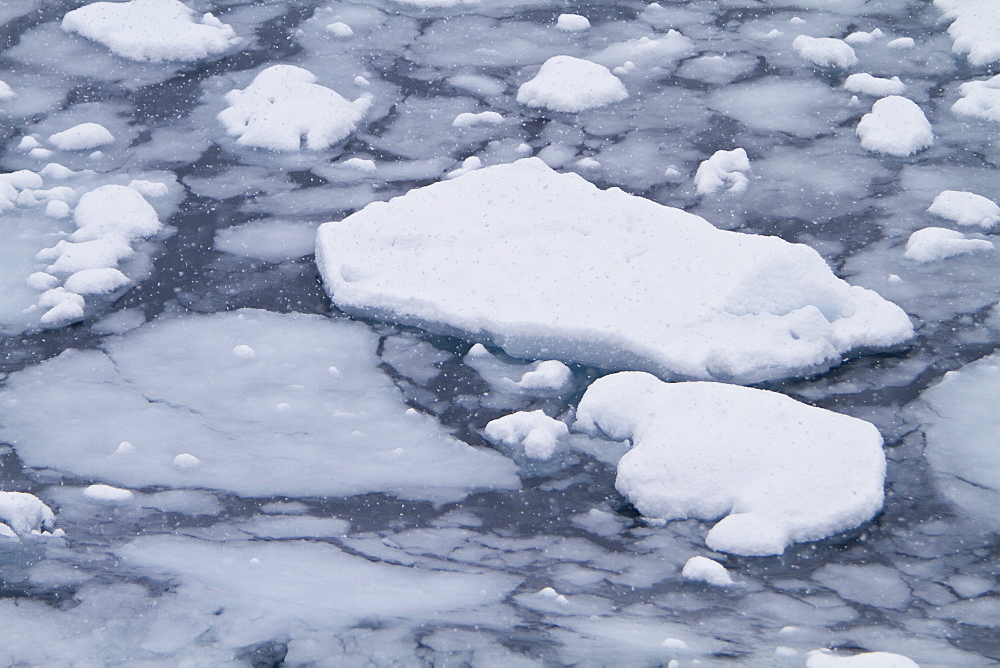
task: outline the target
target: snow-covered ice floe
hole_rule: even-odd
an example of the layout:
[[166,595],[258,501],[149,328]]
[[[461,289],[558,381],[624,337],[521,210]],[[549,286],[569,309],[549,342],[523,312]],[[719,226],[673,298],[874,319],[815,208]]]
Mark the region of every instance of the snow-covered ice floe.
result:
[[75,33],[105,46],[118,56],[137,61],[194,61],[228,52],[242,42],[230,26],[223,23],[209,12],[197,19],[194,10],[178,0],[130,0],[126,2],[95,2],[67,13],[62,22],[62,30]]
[[941,382],[925,391],[911,407],[927,439],[925,455],[935,473],[935,479],[940,490],[969,514],[995,529],[1000,527],[1000,518],[996,511],[1000,498],[1000,354],[993,354],[945,375]]
[[[103,350],[68,351],[53,359],[10,376],[0,396],[4,419],[0,437],[14,445],[25,466],[53,468],[131,488],[155,485],[220,489],[247,496],[343,496],[379,492],[403,498],[449,501],[459,499],[476,489],[510,489],[519,486],[512,462],[492,450],[473,448],[451,437],[433,418],[408,410],[397,389],[378,368],[377,337],[362,324],[316,316],[247,310],[237,312],[160,319],[106,343]],[[198,459],[197,466],[177,465],[179,454]],[[51,420],[52,405],[60,406],[60,420]],[[118,445],[124,440],[132,446],[123,451]]]
[[942,260],[965,254],[992,250],[994,246],[992,242],[984,239],[970,239],[963,233],[945,228],[935,227],[928,227],[913,232],[906,243],[904,256],[908,259],[923,263]]
[[6,540],[20,541],[22,537],[31,535],[40,536],[62,535],[62,531],[54,528],[55,522],[55,514],[49,507],[37,497],[29,493],[0,491],[0,546]]
[[522,84],[518,90],[517,101],[525,106],[546,108],[553,111],[574,113],[605,106],[627,99],[629,94],[623,83],[604,65],[570,56],[556,56],[547,60],[532,79]]
[[557,174],[536,157],[472,172],[457,179],[417,189],[388,202],[372,204],[341,221],[322,225],[317,236],[317,260],[327,292],[337,306],[351,313],[404,323],[493,343],[515,357],[574,361],[610,369],[644,370],[666,377],[752,382],[831,367],[851,349],[889,347],[908,340],[913,330],[904,312],[872,292],[837,279],[813,249],[776,238],[721,231],[699,217],[612,189],[602,191],[575,174]]
[[952,112],[959,116],[972,117],[995,122],[1000,122],[1000,74],[989,79],[981,81],[972,81],[964,83],[959,87],[961,98],[952,105]]
[[919,668],[918,664],[909,658],[899,654],[887,652],[866,652],[850,655],[838,654],[825,649],[811,651],[807,654],[806,668]]
[[1000,61],[1000,15],[993,0],[934,0],[934,4],[943,14],[945,18],[953,20],[947,31],[952,38],[954,53],[967,56],[969,63],[976,66],[985,66]]
[[898,157],[907,157],[927,148],[933,144],[934,139],[931,126],[920,107],[912,101],[898,95],[891,95],[875,101],[870,113],[863,117],[857,127],[857,134],[863,147],[868,150]]
[[928,208],[927,212],[963,226],[978,227],[986,231],[990,230],[1000,222],[1000,206],[991,200],[975,193],[964,191],[945,190],[936,196]]
[[879,430],[865,421],[803,404],[781,394],[726,384],[702,382],[666,383],[642,372],[624,372],[603,377],[589,387],[578,407],[574,430],[634,443],[618,464],[616,486],[645,517],[671,520],[689,518],[718,521],[705,538],[710,549],[744,555],[779,555],[792,543],[818,540],[859,526],[881,511],[886,464]]

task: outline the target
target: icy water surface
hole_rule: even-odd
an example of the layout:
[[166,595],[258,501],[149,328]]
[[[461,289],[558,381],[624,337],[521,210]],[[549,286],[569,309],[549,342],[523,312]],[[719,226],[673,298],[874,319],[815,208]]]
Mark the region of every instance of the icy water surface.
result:
[[[107,23],[73,10],[101,5],[77,0],[8,0],[0,12],[0,352],[0,490],[32,493],[55,512],[55,524],[16,526],[12,506],[0,504],[10,535],[0,532],[0,665],[680,665],[821,666],[867,652],[892,652],[923,666],[983,666],[1000,664],[999,375],[1000,301],[998,153],[1000,54],[989,47],[1000,20],[986,2],[964,50],[950,19],[974,0],[706,0],[609,3],[471,0],[270,1],[192,0],[131,0],[136,12]],[[630,447],[572,427],[582,395],[605,370],[571,359],[515,359],[458,320],[473,309],[463,302],[423,328],[398,324],[390,303],[340,310],[326,292],[314,252],[317,227],[414,189],[532,156],[552,169],[702,216],[717,227],[807,244],[850,284],[870,289],[905,310],[916,333],[909,340],[853,345],[838,362],[793,364],[754,386],[875,424],[887,458],[884,507],[873,519],[765,557],[711,551],[705,541],[714,521],[645,518],[616,483],[617,462]],[[848,75],[869,73],[916,105],[933,138],[895,112],[871,140],[858,126],[884,93]],[[518,92],[554,56],[573,56],[604,67],[597,80],[584,81],[572,70],[536,97]],[[544,411],[554,441],[496,437],[485,425],[517,411]],[[680,573],[695,555],[721,562],[733,581],[722,586]],[[257,129],[238,114],[262,100],[289,101]],[[927,212],[944,190],[976,194],[975,203]],[[947,229],[920,255],[910,236],[925,227]],[[445,207],[421,210],[420,225],[432,231],[449,215]],[[547,247],[536,257],[540,275],[567,255]],[[818,482],[830,473],[801,461],[786,467]],[[913,665],[882,655],[843,665]],[[430,299],[424,277],[413,275],[413,299]],[[280,70],[272,89],[262,74],[275,64],[300,68]],[[718,185],[703,175],[720,166]]]

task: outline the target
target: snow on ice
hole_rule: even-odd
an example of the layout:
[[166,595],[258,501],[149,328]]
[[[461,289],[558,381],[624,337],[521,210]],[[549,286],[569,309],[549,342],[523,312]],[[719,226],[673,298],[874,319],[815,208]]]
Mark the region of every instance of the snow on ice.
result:
[[517,95],[517,101],[525,106],[546,108],[552,111],[574,113],[605,106],[627,99],[629,94],[623,83],[603,65],[570,56],[556,56],[546,61],[534,77],[520,86]]
[[927,148],[933,144],[934,140],[931,126],[920,107],[912,101],[898,95],[892,95],[876,100],[871,111],[862,118],[857,127],[857,134],[863,147],[868,150],[899,157],[907,157]]

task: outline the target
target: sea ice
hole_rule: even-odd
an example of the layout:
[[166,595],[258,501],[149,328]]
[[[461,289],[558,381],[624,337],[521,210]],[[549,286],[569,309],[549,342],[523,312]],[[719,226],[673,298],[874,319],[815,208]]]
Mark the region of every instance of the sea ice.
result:
[[569,431],[565,423],[550,417],[540,410],[526,412],[518,412],[493,420],[485,426],[485,436],[492,442],[516,449],[529,459],[548,460],[554,456],[561,441],[568,437]]
[[749,182],[746,174],[750,169],[750,162],[744,149],[738,148],[729,151],[721,150],[714,153],[711,157],[700,164],[694,178],[694,183],[698,194],[703,195],[713,194],[723,190],[729,193],[738,194],[745,191]]
[[945,375],[941,382],[925,391],[911,408],[926,436],[925,456],[933,469],[938,487],[945,495],[971,515],[994,528],[1000,526],[996,509],[1000,499],[1000,354],[993,354]]
[[934,0],[934,4],[943,14],[945,18],[953,21],[947,30],[953,41],[953,52],[957,54],[965,54],[973,66],[987,66],[1000,60],[1000,15],[993,0]]
[[792,46],[796,53],[806,60],[820,67],[834,67],[846,69],[857,65],[858,59],[851,45],[842,40],[833,38],[816,38],[805,35],[799,35],[793,41]]
[[904,256],[908,259],[923,263],[938,261],[965,254],[991,250],[995,247],[992,242],[982,239],[969,239],[963,233],[945,228],[935,227],[928,227],[916,231],[911,234],[906,244]]
[[806,405],[777,393],[718,383],[663,383],[647,373],[625,372],[603,377],[592,384],[579,403],[574,430],[618,440],[631,439],[634,447],[619,461],[616,486],[647,518],[720,520],[709,532],[705,543],[713,550],[754,556],[780,554],[790,543],[818,540],[865,523],[881,509],[886,466],[878,430],[865,421]]
[[806,668],[919,668],[917,663],[902,655],[886,652],[865,652],[848,656],[834,653],[829,650],[823,649],[809,652],[806,661]]
[[118,56],[137,61],[192,61],[221,54],[232,49],[241,42],[230,25],[224,24],[210,13],[205,14],[197,21],[194,11],[178,0],[130,0],[126,2],[95,2],[67,13],[62,22],[62,30],[75,33],[105,46]]
[[481,344],[475,344],[464,357],[464,363],[478,372],[483,379],[496,391],[505,393],[520,394],[532,397],[550,397],[562,394],[572,387],[572,372],[564,363],[554,360],[547,360],[534,362],[528,365],[518,365],[502,361],[492,354]]
[[961,98],[950,107],[954,113],[960,116],[974,117],[996,122],[1000,122],[1000,74],[986,80],[963,83],[960,87]]
[[934,140],[931,126],[920,107],[909,99],[896,95],[891,95],[875,101],[870,113],[863,117],[857,127],[857,134],[863,147],[868,150],[898,157],[907,157],[931,146]]
[[74,126],[63,131],[54,134],[49,137],[49,142],[58,149],[68,151],[75,151],[92,150],[113,143],[115,138],[104,126],[97,123],[88,122]]
[[864,73],[857,73],[849,76],[844,83],[844,88],[850,92],[882,97],[893,95],[902,95],[907,88],[896,75],[890,79],[877,77]]
[[[609,68],[623,66],[629,69],[648,69],[651,74],[660,74],[663,69],[672,69],[675,64],[684,58],[694,54],[696,50],[693,40],[671,28],[666,34],[656,38],[645,36],[613,44],[592,55],[590,59]],[[631,68],[627,67],[631,63]]]
[[577,14],[560,14],[557,18],[556,27],[561,30],[568,32],[577,32],[590,29],[590,21],[584,16]]
[[557,358],[613,369],[641,369],[669,377],[707,378],[749,383],[838,364],[842,353],[854,348],[891,346],[910,338],[912,330],[906,314],[874,293],[839,281],[813,249],[774,238],[720,231],[701,218],[613,189],[602,191],[575,174],[557,174],[536,158],[481,169],[457,179],[419,188],[389,202],[373,204],[341,221],[322,225],[317,236],[317,259],[327,292],[343,310],[492,342],[512,356],[531,359]]
[[1000,207],[996,203],[989,199],[971,192],[946,190],[936,196],[928,208],[927,212],[963,226],[976,226],[988,231],[1000,222]]
[[320,151],[340,142],[355,130],[371,106],[370,97],[364,95],[351,103],[335,91],[317,83],[317,78],[307,70],[293,65],[274,65],[261,71],[247,88],[232,90],[225,96],[229,106],[217,115],[230,135],[236,136],[238,145],[281,151],[299,151],[302,147],[312,151]]
[[[313,316],[248,310],[205,316],[174,317],[155,321],[105,343],[104,350],[72,351],[10,376],[0,396],[5,420],[0,435],[15,446],[24,465],[50,467],[128,487],[163,486],[221,489],[247,496],[296,495],[349,495],[379,492],[412,499],[457,500],[476,488],[509,489],[519,486],[512,462],[492,450],[473,448],[449,436],[430,416],[405,414],[407,407],[392,382],[378,369],[377,338],[362,324]],[[116,445],[125,439],[134,447],[126,456],[114,454]],[[50,420],[51,405],[63,406],[59,421]],[[196,467],[184,467],[193,457],[202,462]],[[289,404],[287,411],[274,410],[279,403]],[[340,373],[326,371],[332,364]],[[247,347],[254,355],[240,354]]]
[[17,539],[21,536],[33,533],[39,534],[54,531],[55,515],[51,509],[37,497],[29,493],[0,491],[0,539],[7,538]]
[[874,607],[903,610],[908,607],[911,597],[910,589],[894,568],[879,564],[854,565],[850,564],[827,564],[816,571],[813,575],[813,579],[834,590],[843,599]]
[[315,247],[316,224],[289,220],[264,219],[221,229],[216,232],[214,244],[216,249],[228,253],[274,263],[301,258],[313,254]]
[[715,560],[700,556],[693,556],[685,563],[681,574],[683,579],[696,582],[702,582],[714,586],[725,587],[735,584],[732,578],[723,565]]
[[520,86],[517,95],[517,101],[525,106],[546,108],[553,111],[575,113],[612,104],[628,98],[629,94],[623,83],[604,66],[587,60],[564,55],[549,58],[534,77]]
[[129,504],[134,500],[134,495],[132,491],[103,484],[94,484],[89,486],[84,490],[83,495],[88,499],[97,504],[109,506],[117,506]]

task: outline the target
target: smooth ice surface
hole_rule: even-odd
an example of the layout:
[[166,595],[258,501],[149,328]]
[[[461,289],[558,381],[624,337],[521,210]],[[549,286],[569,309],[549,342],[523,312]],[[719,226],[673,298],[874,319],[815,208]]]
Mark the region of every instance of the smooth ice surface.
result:
[[589,387],[578,407],[575,430],[620,440],[631,439],[634,447],[619,461],[616,486],[645,516],[667,519],[721,519],[708,534],[706,544],[715,550],[748,555],[781,554],[790,543],[817,540],[861,525],[881,510],[886,466],[878,430],[868,422],[806,405],[777,393],[717,383],[664,383],[645,373],[625,372],[601,378]]
[[[511,462],[490,450],[475,449],[452,438],[430,417],[409,413],[392,383],[377,369],[376,340],[364,325],[313,316],[247,310],[217,315],[180,317],[153,322],[108,343],[103,351],[71,351],[10,377],[0,397],[6,417],[0,436],[15,444],[25,465],[53,467],[131,487],[162,485],[221,489],[248,496],[289,495],[347,495],[382,492],[404,498],[455,500],[478,488],[510,489],[518,484]],[[185,453],[201,461],[197,467],[175,466],[175,458]],[[58,421],[50,420],[47,406],[67,402]],[[116,446],[127,439],[135,450],[116,455]],[[235,346],[247,346],[255,355],[236,354]]]
[[[533,359],[552,357],[616,369],[642,369],[662,375],[752,382],[832,366],[851,348],[889,346],[908,339],[912,329],[903,311],[872,293],[837,279],[814,250],[774,238],[719,231],[701,218],[611,189],[603,192],[574,174],[557,174],[536,158],[474,171],[455,180],[418,189],[387,203],[375,203],[342,221],[322,225],[317,236],[317,260],[327,291],[340,309],[492,341],[511,355]],[[432,229],[422,222],[428,214],[437,221]]]
[[67,13],[62,22],[62,30],[75,33],[105,46],[118,56],[137,61],[193,61],[223,53],[232,49],[240,42],[232,27],[221,22],[209,12],[198,18],[192,9],[178,0],[130,0],[126,2],[95,2]]
[[994,354],[945,375],[941,382],[925,391],[913,407],[927,440],[925,455],[933,468],[939,489],[969,514],[994,528],[1000,527],[996,509],[1000,499],[1000,355]]
[[913,232],[907,241],[904,256],[908,259],[923,263],[939,261],[961,255],[992,250],[994,246],[992,242],[984,239],[970,239],[963,233],[945,228],[935,227],[928,227]]
[[989,231],[1000,222],[1000,207],[994,201],[971,192],[946,190],[936,196],[926,212],[964,226],[974,226]]
[[623,83],[605,66],[585,60],[566,55],[549,58],[534,77],[520,86],[517,95],[517,102],[532,107],[542,107],[553,111],[574,113],[606,106],[626,99],[630,95]]
[[247,88],[234,90],[225,95],[229,106],[217,115],[229,135],[236,136],[238,145],[280,151],[297,151],[303,148],[313,151],[323,150],[345,139],[361,122],[371,105],[371,98],[362,96],[351,103],[337,92],[317,83],[317,77],[307,70],[293,65],[275,65],[262,70]]
[[315,247],[316,224],[304,222],[264,219],[222,229],[216,233],[214,244],[216,249],[236,255],[253,258],[269,262],[278,262],[296,259],[313,254]]
[[859,123],[856,130],[862,146],[867,150],[899,157],[907,157],[927,148],[933,144],[934,138],[931,126],[920,107],[912,101],[898,95],[891,95],[875,101],[870,113],[866,114]]

